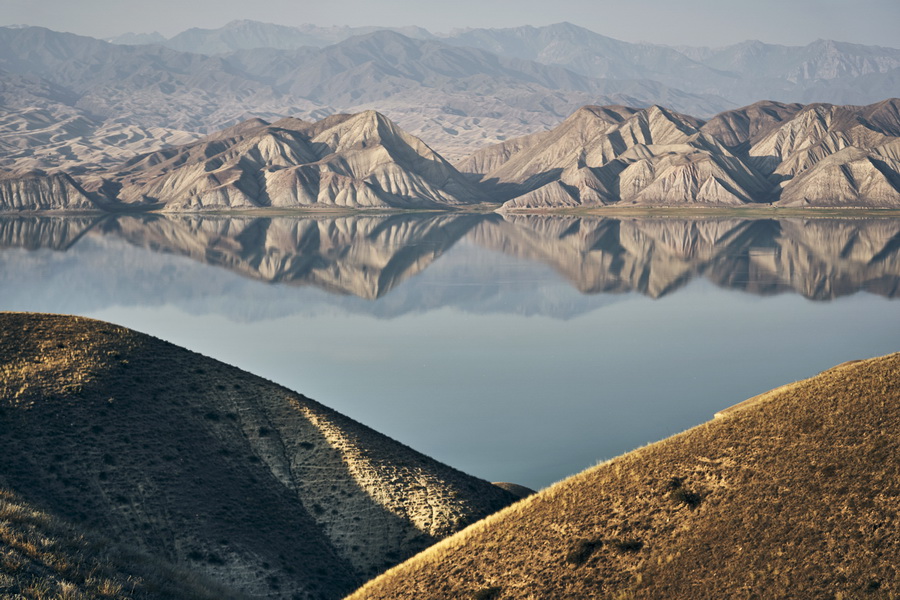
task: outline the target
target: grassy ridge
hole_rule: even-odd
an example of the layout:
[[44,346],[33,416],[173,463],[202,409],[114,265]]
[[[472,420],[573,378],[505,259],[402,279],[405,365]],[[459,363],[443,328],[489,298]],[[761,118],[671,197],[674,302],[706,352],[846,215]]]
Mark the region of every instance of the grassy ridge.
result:
[[900,382],[900,354],[838,366],[813,378],[774,390],[705,424],[590,469],[497,513],[440,543],[363,586],[349,599],[471,599],[698,598],[900,598]]

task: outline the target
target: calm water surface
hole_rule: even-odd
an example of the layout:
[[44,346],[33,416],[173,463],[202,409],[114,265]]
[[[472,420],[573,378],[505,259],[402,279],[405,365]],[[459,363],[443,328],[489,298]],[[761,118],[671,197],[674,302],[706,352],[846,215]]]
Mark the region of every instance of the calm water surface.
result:
[[841,362],[900,350],[900,219],[764,219],[602,218],[399,215],[331,218],[0,218],[0,309],[73,313],[116,322],[163,338],[289,386],[427,454],[486,479],[542,487],[593,464],[710,419],[715,411],[782,384],[809,376]]

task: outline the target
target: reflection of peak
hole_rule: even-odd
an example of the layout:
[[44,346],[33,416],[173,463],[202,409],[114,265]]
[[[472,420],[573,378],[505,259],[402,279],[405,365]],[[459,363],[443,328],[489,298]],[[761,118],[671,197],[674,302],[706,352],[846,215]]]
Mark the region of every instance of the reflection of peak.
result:
[[792,290],[812,299],[828,299],[866,290],[894,298],[900,291],[900,225],[892,220],[732,219],[615,219],[508,215],[501,221],[483,222],[474,233],[476,241],[483,246],[551,265],[585,294],[633,291],[659,298],[680,288],[695,277],[704,276],[719,285],[758,294],[769,294]]
[[[900,294],[900,224],[891,219],[863,219],[613,218],[522,215],[420,214],[393,214],[344,217],[294,217],[260,218],[128,216],[106,217],[99,220],[26,217],[0,219],[0,247],[71,249],[80,240],[122,240],[135,247],[183,257],[265,282],[314,287],[336,294],[376,301],[390,295],[397,299],[358,309],[389,314],[449,305],[464,307],[479,304],[487,290],[499,298],[504,292],[501,271],[483,272],[476,245],[522,259],[551,266],[581,292],[586,294],[636,292],[655,298],[671,294],[699,276],[723,287],[761,295],[793,291],[811,299],[827,300],[864,290],[891,298]],[[476,286],[417,287],[420,277],[463,238],[472,243],[441,262],[440,277],[451,280],[460,275],[480,283]],[[428,296],[423,306],[407,299]],[[401,286],[406,291],[393,296]]]
[[0,218],[0,248],[22,248],[30,250],[35,250],[41,248],[48,248],[56,250],[67,250],[74,244],[104,217],[76,217],[18,216],[12,217]]
[[252,218],[242,219],[207,217],[185,218],[147,218],[121,217],[107,221],[103,231],[123,238],[135,245],[186,256],[268,282],[297,285],[310,284],[338,294],[349,294],[368,299],[380,298],[401,282],[424,269],[468,232],[480,217],[443,215],[425,217],[394,215],[329,218]]

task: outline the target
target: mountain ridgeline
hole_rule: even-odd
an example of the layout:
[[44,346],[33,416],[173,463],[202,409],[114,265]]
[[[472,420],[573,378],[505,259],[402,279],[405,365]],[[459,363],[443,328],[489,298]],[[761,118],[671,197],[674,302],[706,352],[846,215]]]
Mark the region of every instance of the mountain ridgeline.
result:
[[140,155],[113,169],[76,175],[34,172],[0,177],[0,209],[7,211],[155,210],[182,212],[309,208],[332,209],[443,209],[490,208],[508,211],[540,211],[625,206],[740,206],[900,208],[900,100],[892,99],[866,106],[805,105],[762,102],[702,120],[661,107],[585,106],[550,131],[532,134],[483,148],[453,166],[425,143],[376,111],[335,115],[313,122],[290,118],[270,123],[256,118],[187,144]]
[[708,206],[738,206],[756,204],[798,207],[847,206],[900,207],[900,101],[895,99],[864,107],[835,106],[819,104],[806,106],[764,102],[720,114],[707,122],[655,106],[645,110],[623,107],[583,107],[554,130],[482,149],[457,166],[493,188],[495,196],[507,200],[503,207],[508,210],[595,207],[607,205]]

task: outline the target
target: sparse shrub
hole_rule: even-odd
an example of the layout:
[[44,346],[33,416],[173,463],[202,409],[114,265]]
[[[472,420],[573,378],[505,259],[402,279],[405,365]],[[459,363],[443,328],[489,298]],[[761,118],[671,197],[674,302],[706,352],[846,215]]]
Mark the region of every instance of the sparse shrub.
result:
[[690,510],[696,509],[702,503],[703,497],[698,493],[686,489],[683,485],[685,477],[674,477],[668,482],[667,487],[670,491],[669,496],[674,502],[687,505]]
[[703,499],[701,495],[683,488],[672,491],[670,497],[676,502],[687,505],[690,510],[696,509],[701,504]]
[[637,539],[628,539],[618,542],[616,545],[617,550],[623,553],[631,553],[640,551],[644,545],[642,541]]
[[502,588],[498,586],[492,586],[476,591],[473,595],[473,600],[494,600],[500,597],[502,590]]
[[565,559],[567,563],[578,565],[584,564],[594,552],[603,546],[603,540],[592,540],[582,539],[577,541],[571,550],[567,554]]

